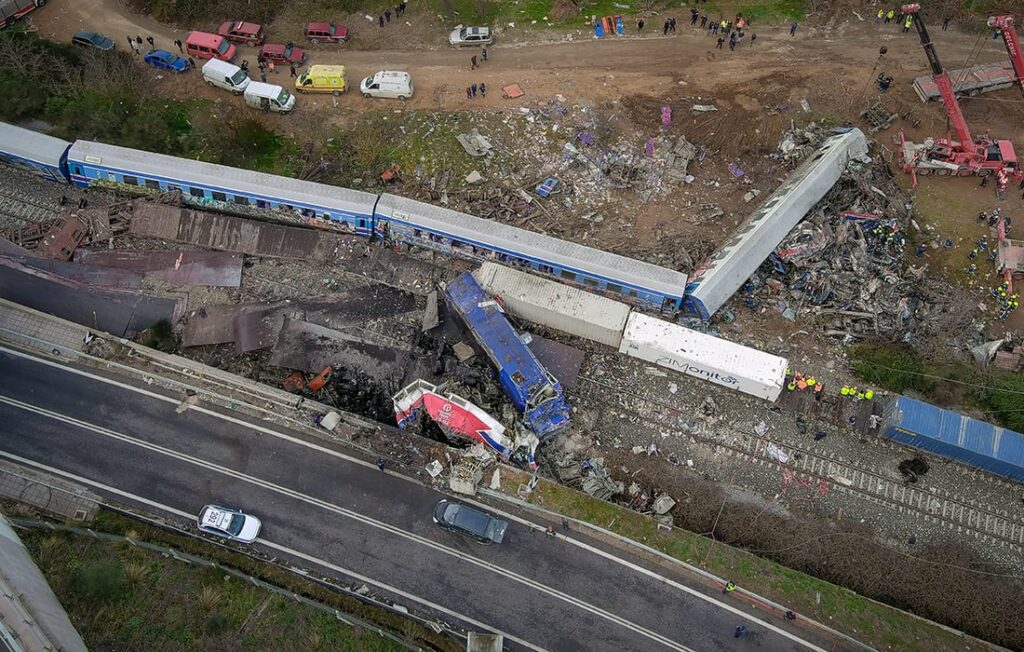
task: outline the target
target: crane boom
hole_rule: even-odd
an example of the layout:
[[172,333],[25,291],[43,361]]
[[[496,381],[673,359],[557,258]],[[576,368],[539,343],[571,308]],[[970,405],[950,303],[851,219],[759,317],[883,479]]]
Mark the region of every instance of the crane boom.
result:
[[1013,27],[1014,23],[1013,16],[1007,15],[989,17],[987,22],[988,26],[999,30],[1002,36],[1012,65],[1015,73],[1018,86],[1024,91],[1024,53],[1022,53],[1020,41]]
[[959,148],[973,151],[975,144],[954,92],[952,81],[948,73],[943,68],[934,47],[920,13],[920,4],[904,4],[901,12],[912,17],[933,73],[933,78],[938,88],[947,113],[947,117],[956,133],[959,141]]

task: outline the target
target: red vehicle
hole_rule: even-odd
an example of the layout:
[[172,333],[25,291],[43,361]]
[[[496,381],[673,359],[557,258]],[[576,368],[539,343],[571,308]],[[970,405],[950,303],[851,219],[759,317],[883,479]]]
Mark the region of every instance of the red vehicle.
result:
[[261,58],[279,64],[301,64],[305,59],[305,52],[300,48],[294,47],[290,42],[285,44],[267,44],[263,46],[260,52]]
[[186,40],[185,49],[188,54],[197,58],[206,59],[215,58],[226,61],[231,61],[236,53],[236,46],[230,43],[223,36],[195,31],[189,34]]
[[305,34],[312,44],[325,43],[346,43],[349,37],[349,31],[347,27],[330,22],[312,22],[307,24],[305,30]]
[[245,44],[249,46],[253,46],[264,43],[265,35],[262,26],[258,24],[240,21],[225,21],[218,28],[217,33],[221,36],[229,40]]
[[0,28],[5,27],[36,8],[44,5],[47,0],[0,0]]

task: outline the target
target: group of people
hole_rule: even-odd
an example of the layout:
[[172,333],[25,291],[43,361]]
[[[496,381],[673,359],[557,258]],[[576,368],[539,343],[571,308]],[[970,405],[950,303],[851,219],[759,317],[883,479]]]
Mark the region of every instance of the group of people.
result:
[[850,398],[856,401],[863,400],[873,400],[875,394],[872,389],[861,389],[855,386],[842,386],[840,393],[841,396]]
[[[475,98],[478,92],[482,98],[486,98],[486,84],[482,82],[479,84],[472,84],[466,88],[467,99],[471,100]],[[486,47],[482,47],[480,53],[480,60],[477,55],[471,56],[471,71],[481,67],[481,62],[488,62],[488,51]]]
[[787,367],[785,377],[786,387],[787,391],[793,392],[798,391],[812,391],[816,401],[820,401],[824,388],[824,384],[811,375],[806,376],[801,372],[793,372]]
[[995,288],[991,292],[992,296],[998,301],[999,311],[997,318],[1001,321],[1007,319],[1011,312],[1019,308],[1019,295],[1012,291],[1012,287],[1008,281],[1004,281],[1001,285]]
[[[913,14],[907,14],[899,13],[894,9],[888,9],[882,8],[877,11],[875,22],[878,24],[891,24],[902,25],[902,32],[907,33],[913,26]],[[947,31],[952,20],[952,16],[946,15],[943,20],[942,27],[942,31]]]
[[[709,22],[709,16],[700,12],[697,8],[690,8],[690,27],[706,29],[709,36],[718,36],[717,48],[722,49],[727,40],[731,51],[741,43],[745,35],[745,30],[748,25],[742,14],[738,13],[733,21],[723,19]],[[676,17],[668,17],[663,24],[663,35],[676,32],[677,22]],[[641,17],[637,21],[638,32],[642,32],[645,25],[645,19]],[[751,33],[750,45],[755,44],[757,37],[756,33]],[[794,21],[791,25],[791,37],[795,32],[798,24]]]
[[404,14],[406,7],[406,2],[400,2],[395,8],[394,12],[388,7],[379,17],[379,26],[382,28],[391,21],[392,15],[394,15],[396,19]]

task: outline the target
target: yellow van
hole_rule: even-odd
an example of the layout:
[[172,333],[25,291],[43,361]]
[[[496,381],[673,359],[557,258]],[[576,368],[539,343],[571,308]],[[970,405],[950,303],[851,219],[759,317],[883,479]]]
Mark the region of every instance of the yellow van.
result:
[[297,77],[295,84],[296,91],[300,93],[316,92],[321,93],[342,93],[347,91],[347,79],[345,66],[339,65],[311,65]]

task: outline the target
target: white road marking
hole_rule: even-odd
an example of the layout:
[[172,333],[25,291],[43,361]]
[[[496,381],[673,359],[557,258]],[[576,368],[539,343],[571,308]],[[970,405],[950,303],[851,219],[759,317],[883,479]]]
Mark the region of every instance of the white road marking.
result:
[[[581,541],[568,537],[558,537],[564,541],[676,588],[688,594],[766,628],[815,652],[827,651],[769,622],[756,618],[733,606],[669,578]],[[317,444],[199,406],[190,406],[189,411],[197,411],[280,439],[298,445],[369,468],[377,468],[373,464]],[[180,400],[65,365],[49,360],[37,358],[19,351],[0,346],[0,350],[9,354],[148,396],[167,403],[178,404]],[[488,505],[473,501],[467,501],[533,529],[542,530],[536,523]],[[414,480],[393,473],[394,477],[418,484]]]
[[[337,565],[276,543],[260,538],[258,543],[342,574],[428,607],[453,618],[458,619],[483,630],[501,634],[506,638],[530,649],[540,652],[545,652],[545,649],[496,629],[484,623],[430,601],[387,584]],[[193,522],[197,516],[183,511],[103,483],[0,450],[0,456],[24,465],[45,471],[51,474],[147,505],[158,510],[177,515]]]
[[672,649],[682,652],[693,652],[690,648],[654,631],[630,621],[618,615],[512,571],[394,526],[297,491],[174,450],[43,408],[0,395],[0,402],[62,422],[222,474],[301,501],[390,533],[487,570],[581,609],[587,611]]

